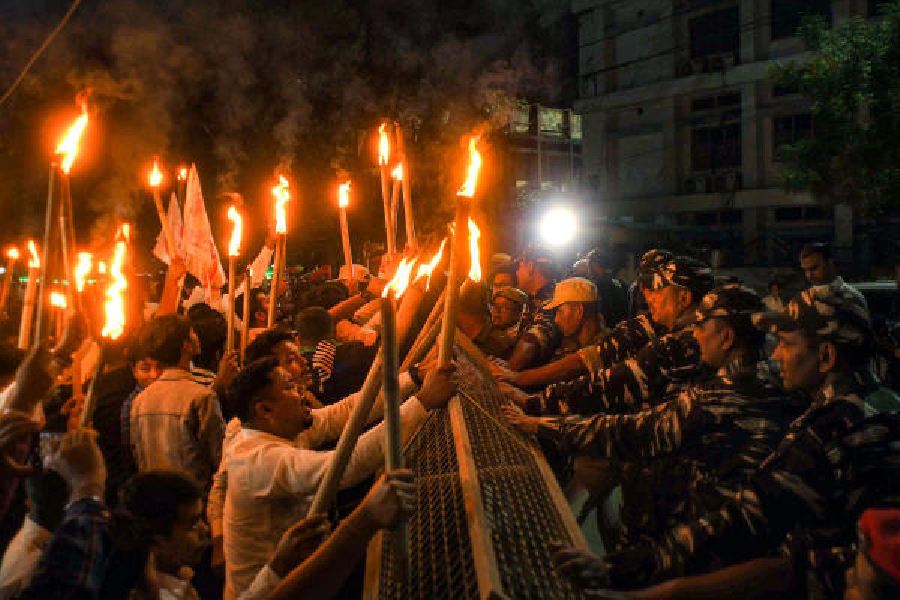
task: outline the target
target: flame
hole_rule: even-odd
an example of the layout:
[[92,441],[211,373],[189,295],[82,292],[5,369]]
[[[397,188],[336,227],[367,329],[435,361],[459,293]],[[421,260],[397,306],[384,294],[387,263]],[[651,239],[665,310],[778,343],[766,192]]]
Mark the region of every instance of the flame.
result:
[[480,262],[479,240],[481,236],[480,230],[473,219],[469,218],[468,224],[469,234],[470,256],[470,270],[468,276],[473,282],[480,282],[482,278],[482,272]]
[[130,242],[130,223],[125,223],[121,225],[120,232],[126,242]]
[[445,237],[442,241],[438,251],[432,258],[430,262],[420,265],[416,277],[414,281],[417,281],[423,277],[427,277],[426,284],[426,290],[430,289],[430,283],[433,271],[441,260],[447,240]]
[[388,165],[390,154],[390,145],[386,129],[387,123],[383,123],[379,126],[378,133],[379,137],[378,150],[378,165],[383,166]]
[[17,247],[11,247],[6,250],[6,255],[10,260],[15,261],[19,259],[20,255],[19,251]]
[[124,293],[127,288],[127,280],[122,271],[127,248],[126,239],[127,224],[121,227],[120,231],[121,235],[115,244],[113,260],[110,269],[112,281],[106,292],[107,299],[105,304],[106,322],[101,332],[102,336],[113,340],[117,339],[123,334],[125,326],[125,314]]
[[398,181],[403,181],[403,163],[398,163],[396,167],[393,169],[391,174],[392,178]]
[[290,200],[289,182],[283,175],[279,175],[279,184],[272,188],[272,192],[276,199],[275,207],[276,229],[277,234],[287,234],[285,207],[285,203]]
[[340,184],[338,188],[338,204],[340,208],[345,208],[349,206],[350,191],[351,183],[349,180]]
[[479,172],[482,164],[482,158],[477,148],[478,136],[472,136],[469,141],[468,149],[469,153],[469,164],[467,170],[467,176],[465,181],[460,189],[457,193],[458,196],[466,197],[471,199],[475,194]]
[[179,169],[178,176],[178,180],[181,181],[186,181],[188,176],[188,171],[187,167],[180,167]]
[[234,225],[233,228],[228,250],[228,255],[234,257],[239,256],[240,246],[242,234],[242,217],[233,204],[228,209],[227,215],[228,219],[232,221]]
[[106,262],[101,260],[102,261],[98,261],[98,268],[97,270],[99,275],[105,275],[107,272],[107,266]]
[[65,294],[61,292],[57,291],[51,291],[49,295],[49,302],[50,306],[57,308],[63,309],[67,309],[67,302]]
[[92,254],[88,252],[78,252],[78,261],[76,265],[74,274],[76,283],[76,290],[81,293],[84,290],[86,277],[90,272],[92,267]]
[[68,129],[56,147],[55,154],[62,156],[60,167],[65,174],[68,174],[73,164],[78,152],[79,141],[83,134],[88,123],[87,101],[86,94],[80,94],[76,99],[81,109],[81,114]]
[[40,258],[37,251],[35,244],[33,240],[28,240],[27,245],[30,255],[30,259],[27,266],[31,269],[36,269],[40,268]]
[[153,167],[148,174],[148,182],[150,187],[154,188],[158,188],[161,184],[163,180],[163,175],[159,168],[158,157],[154,158],[154,162]]
[[405,292],[409,284],[413,267],[416,261],[415,259],[408,259],[404,258],[399,265],[393,278],[388,283],[383,290],[382,297],[387,297],[389,292],[393,291],[396,298],[400,298]]

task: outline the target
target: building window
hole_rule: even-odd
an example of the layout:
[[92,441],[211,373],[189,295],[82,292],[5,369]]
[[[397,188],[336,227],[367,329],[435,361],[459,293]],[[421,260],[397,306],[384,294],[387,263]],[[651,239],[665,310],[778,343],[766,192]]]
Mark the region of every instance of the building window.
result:
[[804,113],[777,117],[773,118],[772,131],[774,154],[775,163],[781,160],[782,148],[786,145],[793,144],[800,140],[812,137],[812,118],[810,114]]
[[770,10],[772,22],[772,39],[779,39],[794,36],[803,18],[810,15],[822,15],[830,25],[832,21],[831,6],[831,0],[770,0]]
[[738,57],[740,44],[739,7],[735,6],[728,9],[707,13],[689,20],[690,44],[690,58],[698,58],[732,53],[735,63]]
[[727,93],[722,95],[694,99],[691,104],[693,126],[691,132],[691,171],[698,172],[740,168],[742,159],[741,152],[741,93]]

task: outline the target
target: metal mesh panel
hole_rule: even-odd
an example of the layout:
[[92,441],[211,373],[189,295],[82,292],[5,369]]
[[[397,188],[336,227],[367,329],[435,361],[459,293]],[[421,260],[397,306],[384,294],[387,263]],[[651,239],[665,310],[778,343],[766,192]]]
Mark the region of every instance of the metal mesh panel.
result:
[[406,448],[405,465],[417,472],[417,507],[408,524],[410,556],[408,584],[393,577],[394,552],[388,536],[384,536],[379,597],[384,598],[418,598],[432,600],[439,598],[478,598],[478,587],[467,524],[450,421],[446,409],[431,414]]
[[[549,541],[570,539],[532,453],[522,440],[508,429],[499,410],[504,400],[492,381],[486,381],[471,362],[461,357],[458,370],[463,413],[477,471],[486,518],[492,530],[492,541],[504,594],[511,598],[580,598],[579,592],[553,570],[548,547]],[[479,590],[459,475],[453,434],[448,412],[442,409],[431,414],[406,448],[405,461],[418,475],[418,508],[409,523],[409,577],[405,583],[394,578],[394,558],[389,536],[383,537],[381,570],[378,588],[380,598],[418,598],[424,600],[443,598],[479,598],[485,590]]]

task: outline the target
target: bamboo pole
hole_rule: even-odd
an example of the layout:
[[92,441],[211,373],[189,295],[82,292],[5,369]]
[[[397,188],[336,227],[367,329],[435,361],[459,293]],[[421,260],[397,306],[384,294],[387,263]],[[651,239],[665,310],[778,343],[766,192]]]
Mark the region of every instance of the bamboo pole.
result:
[[3,284],[2,291],[0,291],[0,314],[6,313],[5,311],[13,278],[15,265],[17,261],[17,259],[11,256],[7,256],[6,271]]
[[468,220],[470,205],[469,199],[463,196],[457,196],[455,223],[452,240],[449,273],[445,295],[443,329],[439,349],[439,367],[447,367],[451,362],[455,335],[457,310],[460,288],[464,275],[464,259],[468,252],[467,244]]
[[343,250],[345,261],[348,271],[347,275],[351,296],[355,291],[352,285],[355,280],[353,269],[353,265],[351,245],[349,235],[348,221],[346,211],[346,207],[342,206],[339,208],[340,218],[340,222]]
[[412,207],[410,162],[405,149],[405,141],[402,129],[399,123],[395,123],[396,136],[398,149],[398,153],[401,158],[403,169],[403,177],[401,181],[407,244],[413,251],[417,250],[417,245],[414,222],[414,217]]
[[241,364],[243,364],[247,346],[248,345],[249,327],[251,316],[249,313],[250,309],[250,300],[252,277],[252,269],[249,265],[246,270],[246,274],[244,280],[243,313],[241,338],[240,347],[240,354]]
[[80,427],[86,427],[91,424],[96,405],[97,383],[98,379],[102,375],[106,360],[106,353],[102,341],[99,345],[99,354],[88,391],[80,417]]
[[389,257],[393,257],[396,253],[395,242],[395,238],[393,230],[393,220],[391,217],[391,206],[390,199],[391,195],[390,188],[390,181],[389,166],[386,164],[380,166],[380,171],[381,191],[383,202],[386,236],[386,252]]
[[226,318],[227,323],[226,346],[226,353],[234,350],[234,329],[236,293],[235,282],[235,256],[228,256],[228,286],[230,297]]
[[[41,258],[39,282],[35,308],[36,318],[33,342],[36,345],[40,343],[42,333],[43,307],[46,301],[45,288],[48,271],[50,237],[53,220],[53,214],[56,203],[56,177],[57,163],[53,162],[50,166],[47,200],[45,211],[45,224],[43,245],[41,249]],[[20,345],[22,340],[20,325]],[[27,327],[30,332],[30,322]]]
[[275,242],[275,254],[273,262],[273,271],[270,288],[268,312],[267,327],[272,329],[275,319],[275,308],[277,303],[278,289],[278,276],[282,259],[282,246],[280,236],[283,234],[277,234]]

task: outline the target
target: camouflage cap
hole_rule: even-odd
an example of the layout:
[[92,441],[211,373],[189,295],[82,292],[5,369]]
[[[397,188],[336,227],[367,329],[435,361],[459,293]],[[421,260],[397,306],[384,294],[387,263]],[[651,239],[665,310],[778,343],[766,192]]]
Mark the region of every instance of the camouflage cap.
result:
[[848,286],[821,285],[809,287],[789,302],[785,312],[765,312],[754,315],[753,322],[756,327],[768,331],[791,331],[800,330],[812,336],[842,345],[863,346],[870,344],[873,335],[870,315],[867,307],[860,294]]
[[715,289],[703,297],[696,312],[696,321],[699,323],[712,318],[743,316],[749,319],[752,315],[761,311],[764,307],[762,300],[756,292],[748,287],[736,284],[726,284]]
[[703,262],[684,256],[677,256],[645,274],[642,280],[643,287],[650,290],[657,290],[672,286],[679,286],[689,289],[697,298],[706,294],[714,287],[715,283],[711,268]]
[[639,272],[642,274],[651,271],[668,262],[674,258],[674,255],[670,251],[662,249],[651,249],[642,255],[639,266]]

